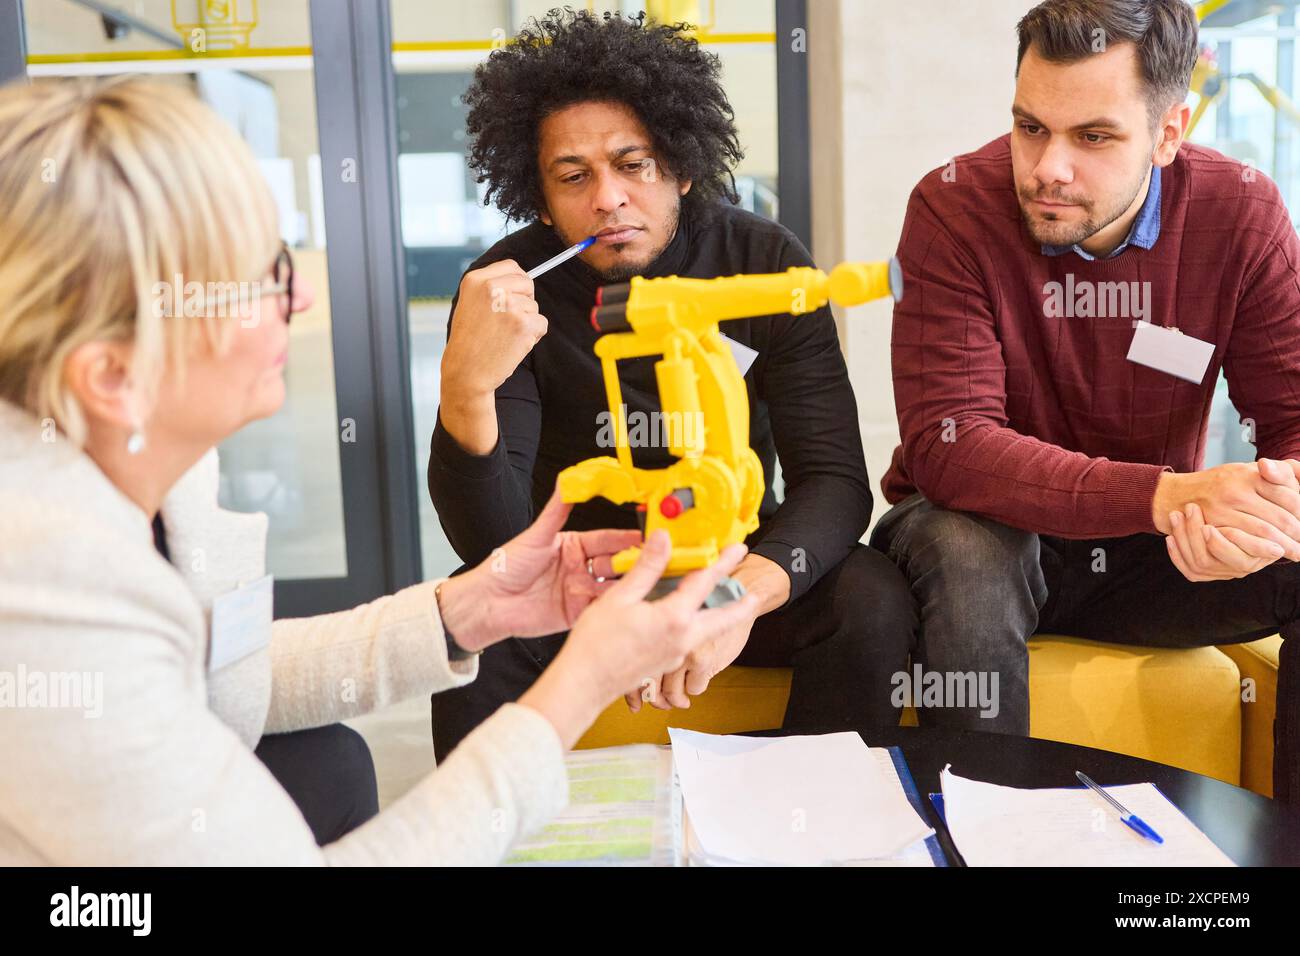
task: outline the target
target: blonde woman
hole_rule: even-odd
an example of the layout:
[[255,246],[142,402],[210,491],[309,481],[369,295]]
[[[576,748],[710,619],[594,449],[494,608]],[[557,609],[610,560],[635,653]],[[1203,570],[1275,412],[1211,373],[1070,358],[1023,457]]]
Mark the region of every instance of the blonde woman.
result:
[[[222,512],[217,506],[215,445],[250,421],[273,414],[283,401],[288,315],[309,305],[312,295],[278,242],[273,202],[248,150],[234,133],[182,89],[130,79],[98,84],[48,83],[0,89],[0,679],[23,680],[23,698],[0,699],[0,864],[487,864],[500,860],[516,836],[542,823],[567,800],[563,755],[602,708],[647,675],[672,671],[692,648],[753,611],[744,604],[701,612],[702,598],[744,552],[738,547],[657,603],[643,600],[669,557],[665,539],[651,538],[638,567],[615,583],[597,581],[628,532],[563,533],[567,509],[556,498],[499,561],[453,579],[415,586],[348,612],[247,626],[240,637],[257,649],[209,673],[212,604],[264,573],[265,517]],[[540,635],[573,628],[562,654],[527,693],[479,727],[437,770],[383,812],[338,841],[319,848],[296,805],[250,750],[262,735],[326,726],[406,697],[462,685],[476,676],[474,652],[509,635]],[[162,316],[159,285],[179,275],[187,282],[256,282],[258,294],[230,310],[208,300],[202,316]],[[160,515],[175,565],[156,550],[150,524]],[[79,708],[54,691],[99,687]]]

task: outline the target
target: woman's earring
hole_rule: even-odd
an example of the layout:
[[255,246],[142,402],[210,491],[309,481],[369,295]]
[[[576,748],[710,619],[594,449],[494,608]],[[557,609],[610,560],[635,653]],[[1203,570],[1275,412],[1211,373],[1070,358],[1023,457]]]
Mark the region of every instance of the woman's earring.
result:
[[145,448],[145,437],[142,428],[138,426],[133,429],[128,439],[126,449],[129,455],[137,455]]

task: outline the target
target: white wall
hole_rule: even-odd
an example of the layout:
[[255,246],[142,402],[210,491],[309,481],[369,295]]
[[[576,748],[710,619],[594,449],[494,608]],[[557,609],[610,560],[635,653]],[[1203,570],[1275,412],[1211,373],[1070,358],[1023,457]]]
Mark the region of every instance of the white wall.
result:
[[[893,255],[897,247],[908,196],[920,177],[955,155],[969,151],[1008,131],[1014,81],[1016,21],[1033,5],[1031,0],[981,0],[971,3],[937,0],[809,0],[809,33],[814,257],[824,269],[844,260],[878,260]],[[879,302],[845,311],[840,317],[840,330],[857,399],[868,468],[877,500],[875,519],[887,509],[878,487],[898,438],[891,379],[889,348],[891,304]]]

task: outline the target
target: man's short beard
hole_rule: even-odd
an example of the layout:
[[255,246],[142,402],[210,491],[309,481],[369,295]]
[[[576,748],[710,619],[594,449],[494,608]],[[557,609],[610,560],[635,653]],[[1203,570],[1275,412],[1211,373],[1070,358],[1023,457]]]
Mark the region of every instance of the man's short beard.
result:
[[[606,271],[597,271],[600,277],[604,283],[609,284],[626,282],[635,276],[642,274],[664,251],[675,236],[680,220],[680,202],[672,211],[672,217],[669,227],[666,231],[666,238],[663,244],[649,254],[644,262],[638,263],[626,263]],[[616,251],[621,251],[622,244],[614,244],[612,248]]]
[[[642,265],[630,264],[622,265],[610,270],[597,271],[603,283],[610,284],[625,282],[642,273],[649,264],[649,262]],[[658,256],[658,252],[650,258],[651,263]],[[618,251],[620,244],[616,244],[613,248]]]
[[[1089,214],[1068,232],[1062,233],[1058,231],[1046,232],[1041,230],[1041,226],[1054,227],[1059,230],[1064,224],[1054,220],[1038,223],[1032,218],[1027,208],[1028,203],[1039,197],[1028,193],[1017,185],[1021,215],[1027,229],[1034,241],[1042,245],[1069,247],[1080,244],[1107,227],[1125,213],[1134,202],[1146,178],[1146,171],[1138,179],[1127,199],[1100,217]],[[1086,204],[1085,209],[1091,212],[1091,206]]]

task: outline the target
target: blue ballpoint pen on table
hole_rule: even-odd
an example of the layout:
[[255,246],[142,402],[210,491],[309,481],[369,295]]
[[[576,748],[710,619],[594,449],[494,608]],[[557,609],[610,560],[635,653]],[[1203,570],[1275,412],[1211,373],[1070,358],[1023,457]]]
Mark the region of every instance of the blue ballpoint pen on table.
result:
[[1160,844],[1164,842],[1162,837],[1139,817],[1132,813],[1090,778],[1080,771],[1076,771],[1077,778],[1085,785],[1097,793],[1111,805],[1120,815],[1122,821],[1141,836],[1155,843]]
[[588,248],[596,241],[596,237],[592,236],[579,242],[530,270],[526,274],[531,280],[536,278]]

